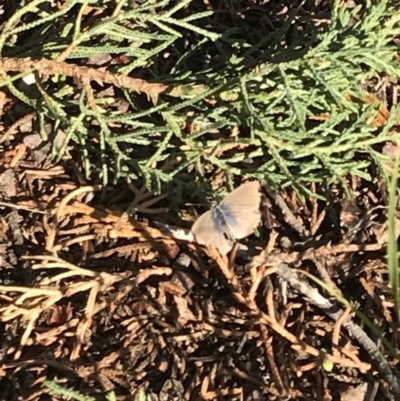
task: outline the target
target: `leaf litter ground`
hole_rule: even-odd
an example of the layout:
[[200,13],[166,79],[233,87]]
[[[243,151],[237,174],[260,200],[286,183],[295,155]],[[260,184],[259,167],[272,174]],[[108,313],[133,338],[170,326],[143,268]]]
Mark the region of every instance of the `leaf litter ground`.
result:
[[[154,195],[138,180],[132,183],[120,182],[116,188],[88,184],[75,152],[55,165],[52,160],[49,143],[33,131],[36,113],[30,113],[14,99],[3,117],[0,187],[2,196],[0,225],[2,268],[0,292],[1,346],[0,384],[2,400],[52,399],[44,380],[50,380],[95,399],[104,399],[107,393],[114,391],[118,399],[134,399],[144,392],[148,400],[343,400],[391,400],[400,398],[400,389],[396,358],[380,337],[356,315],[301,272],[306,271],[321,279],[360,310],[378,327],[394,350],[398,349],[398,330],[387,274],[386,248],[388,237],[386,226],[387,191],[383,183],[374,184],[350,175],[344,179],[353,197],[349,200],[341,185],[311,184],[309,189],[325,197],[327,201],[310,198],[303,201],[290,189],[275,191],[265,184],[262,206],[263,222],[259,235],[244,241],[249,248],[244,254],[236,250],[227,258],[167,236],[159,223],[189,226],[168,209],[168,194]],[[397,85],[378,83],[369,92],[374,101],[397,93]],[[220,169],[205,165],[209,178],[218,189],[224,185]],[[389,105],[383,101],[373,125],[383,125],[387,122]],[[185,206],[185,193],[182,202],[183,216],[194,216],[194,206]],[[397,153],[397,148],[389,142],[382,152]],[[371,166],[370,176],[380,176]]]
[[[37,134],[16,135],[3,152],[2,166],[8,166],[0,176],[2,192],[10,201],[2,203],[2,283],[1,289],[2,369],[3,399],[36,399],[44,392],[43,380],[49,379],[94,396],[113,390],[122,397],[144,389],[150,399],[266,399],[342,399],[347,390],[367,391],[367,386],[379,386],[381,397],[392,398],[384,376],[379,374],[369,353],[346,331],[346,317],[356,322],[376,344],[380,341],[356,316],[308,279],[296,276],[288,278],[286,268],[306,270],[321,278],[361,310],[384,332],[395,349],[397,340],[391,292],[387,284],[385,211],[381,206],[386,195],[382,189],[357,179],[349,183],[358,196],[354,201],[345,200],[340,189],[330,188],[331,202],[310,199],[303,204],[293,192],[267,190],[262,207],[265,220],[260,239],[254,238],[248,244],[252,257],[238,255],[232,261],[211,253],[205,254],[193,245],[167,238],[152,222],[163,220],[162,197],[151,196],[146,190],[124,187],[125,197],[135,199],[136,216],[127,219],[123,209],[117,207],[121,194],[113,191],[102,199],[95,186],[83,186],[66,162],[53,166],[44,145],[45,168],[38,168],[27,143]],[[333,321],[313,292],[317,290],[341,312]],[[379,347],[389,366],[396,362],[395,358]],[[303,292],[296,290],[296,281],[310,287]],[[332,369],[327,368],[327,360],[333,363]]]

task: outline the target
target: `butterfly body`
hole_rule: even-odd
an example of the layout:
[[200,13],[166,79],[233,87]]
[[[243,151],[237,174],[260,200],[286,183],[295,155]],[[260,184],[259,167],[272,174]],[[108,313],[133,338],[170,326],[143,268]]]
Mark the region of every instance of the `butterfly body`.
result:
[[243,184],[225,197],[219,205],[201,215],[193,225],[192,232],[197,242],[202,245],[211,246],[218,249],[222,255],[230,251],[235,241],[246,237],[253,233],[260,222],[261,217],[259,209],[261,199],[260,186],[257,180]]

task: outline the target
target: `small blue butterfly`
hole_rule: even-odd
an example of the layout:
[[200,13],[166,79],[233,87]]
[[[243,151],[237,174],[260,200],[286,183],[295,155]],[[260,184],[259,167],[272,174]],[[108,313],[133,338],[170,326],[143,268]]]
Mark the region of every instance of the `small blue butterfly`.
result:
[[194,223],[191,230],[197,243],[207,246],[211,246],[219,250],[221,254],[225,255],[232,249],[233,243],[237,240],[244,238],[252,234],[260,222],[261,216],[259,208],[261,200],[260,185],[258,181],[251,181],[243,184],[227,195],[219,205],[201,215]]

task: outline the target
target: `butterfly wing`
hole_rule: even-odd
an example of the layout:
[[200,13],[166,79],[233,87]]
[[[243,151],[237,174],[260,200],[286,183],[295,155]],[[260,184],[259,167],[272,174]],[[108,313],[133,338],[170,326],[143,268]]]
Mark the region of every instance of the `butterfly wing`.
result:
[[261,218],[260,210],[259,209],[261,200],[260,185],[258,181],[252,181],[243,184],[226,196],[218,207],[220,211],[224,216],[224,219],[227,226],[232,235],[237,239],[241,239],[246,237],[253,233],[255,228],[259,225]]
[[207,211],[198,218],[193,225],[191,229],[197,243],[207,246],[211,246],[219,250],[221,254],[225,255],[231,250],[232,246],[231,242],[224,236],[224,228],[222,222],[217,219],[213,218],[212,211]]

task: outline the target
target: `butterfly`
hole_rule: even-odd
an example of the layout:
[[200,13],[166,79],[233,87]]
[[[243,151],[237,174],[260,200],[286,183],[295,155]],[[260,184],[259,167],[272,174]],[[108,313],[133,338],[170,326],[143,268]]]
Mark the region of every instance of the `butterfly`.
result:
[[261,214],[259,209],[261,200],[260,185],[258,181],[251,181],[243,184],[227,195],[218,206],[204,213],[194,223],[191,230],[197,243],[207,246],[211,246],[219,250],[221,254],[226,255],[232,248],[235,241],[246,237],[253,233],[255,228],[259,225],[261,218]]

